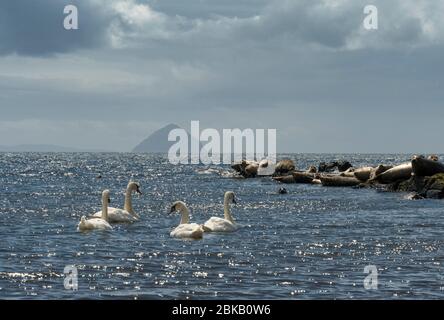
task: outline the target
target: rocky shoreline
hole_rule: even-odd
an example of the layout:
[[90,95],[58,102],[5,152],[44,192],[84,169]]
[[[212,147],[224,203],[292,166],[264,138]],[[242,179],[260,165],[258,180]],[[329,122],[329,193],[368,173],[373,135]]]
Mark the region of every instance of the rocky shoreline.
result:
[[303,171],[297,170],[294,161],[287,159],[281,160],[274,167],[267,159],[259,162],[244,160],[231,166],[241,178],[254,178],[260,176],[271,176],[273,180],[285,184],[297,183],[310,184],[316,184],[329,187],[379,188],[393,192],[410,192],[409,199],[444,199],[444,163],[441,163],[436,155],[432,155],[427,158],[423,156],[413,156],[411,161],[396,165],[381,164],[376,167],[369,166],[356,168],[348,161],[321,162],[317,168],[313,166]]

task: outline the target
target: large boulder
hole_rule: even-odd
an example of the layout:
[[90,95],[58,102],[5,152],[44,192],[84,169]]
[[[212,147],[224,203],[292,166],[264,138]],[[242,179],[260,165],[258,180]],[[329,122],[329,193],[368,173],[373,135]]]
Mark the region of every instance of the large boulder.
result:
[[387,185],[387,190],[389,191],[406,192],[416,192],[421,193],[423,190],[425,186],[426,182],[424,177],[411,176],[409,179],[405,180],[398,180],[391,183]]
[[435,198],[440,199],[444,198],[444,174],[440,173],[433,176],[427,179],[426,180],[426,184],[422,193],[427,198]]
[[409,179],[404,181],[398,181],[391,184],[387,186],[388,191],[411,192],[419,196],[416,198],[431,198],[440,199],[444,198],[444,173],[440,173],[429,177],[413,176]]
[[339,161],[337,165],[338,169],[339,172],[343,172],[353,167],[351,163],[348,161]]

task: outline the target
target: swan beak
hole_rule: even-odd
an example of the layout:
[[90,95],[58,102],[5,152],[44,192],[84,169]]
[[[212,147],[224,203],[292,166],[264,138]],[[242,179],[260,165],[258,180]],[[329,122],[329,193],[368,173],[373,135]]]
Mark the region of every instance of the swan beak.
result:
[[139,195],[140,195],[144,194],[139,190],[141,189],[137,188],[136,191]]
[[108,203],[111,203],[111,199],[109,197],[108,199]]
[[169,213],[170,214],[174,213],[176,210],[175,206],[172,206]]
[[232,200],[233,204],[237,204],[237,202],[235,198],[233,198],[233,202]]

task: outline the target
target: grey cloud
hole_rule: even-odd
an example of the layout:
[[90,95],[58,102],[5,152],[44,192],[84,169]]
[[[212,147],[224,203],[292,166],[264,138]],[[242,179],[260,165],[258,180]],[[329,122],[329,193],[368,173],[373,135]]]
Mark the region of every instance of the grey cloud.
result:
[[[271,2],[256,18],[245,20],[237,26],[236,31],[242,38],[268,42],[276,38],[295,45],[308,45],[312,44],[327,48],[338,49],[382,48],[393,47],[398,47],[402,45],[418,46],[438,41],[442,43],[441,19],[435,15],[435,11],[443,9],[443,4],[439,2],[431,3],[425,6],[423,1],[391,1],[375,0],[370,3],[378,7],[379,19],[379,29],[375,31],[363,30],[363,24],[364,16],[363,9],[370,2],[364,0],[345,0],[337,1],[331,0],[315,1],[303,0],[299,1],[280,0]],[[428,33],[427,28],[438,30],[434,35]]]
[[[0,2],[0,54],[45,55],[56,53],[63,53],[82,48],[92,48],[108,45],[138,46],[141,41],[162,41],[182,44],[218,46],[242,42],[256,42],[262,44],[293,46],[312,45],[336,49],[352,49],[370,47],[385,47],[405,44],[414,46],[429,41],[441,41],[441,19],[433,12],[444,8],[443,4],[426,4],[422,1],[405,0],[387,1],[377,0],[373,1],[380,11],[380,29],[376,32],[367,32],[362,30],[363,10],[368,1],[360,0],[343,0],[339,1],[327,0],[314,1],[304,0],[297,1],[277,0],[269,2],[244,0],[240,1],[224,1],[192,0],[185,5],[179,1],[131,0],[127,1],[117,0],[65,0],[61,1],[45,0],[32,1],[18,0]],[[62,28],[63,14],[63,7],[68,4],[76,4],[79,9],[80,29],[75,31],[67,31]]]
[[[374,1],[380,8],[380,31],[368,33],[361,29],[363,1],[334,1],[339,7],[323,6],[321,1],[272,1],[258,7],[248,0],[239,1],[239,7],[231,0],[226,7],[218,0],[214,8],[208,0],[193,0],[188,8],[183,1],[108,1],[96,0],[88,2],[95,10],[81,10],[81,27],[85,12],[101,23],[100,27],[83,28],[91,38],[77,42],[71,47],[64,47],[65,39],[54,37],[54,41],[42,38],[25,50],[14,42],[0,43],[3,52],[16,52],[34,57],[13,56],[0,57],[0,107],[2,120],[7,128],[0,144],[7,144],[10,138],[22,143],[62,143],[67,140],[71,146],[99,148],[104,138],[118,150],[129,150],[149,133],[161,125],[173,122],[185,126],[192,120],[200,120],[203,127],[277,128],[281,146],[284,151],[316,152],[365,151],[369,152],[400,151],[410,152],[439,145],[444,119],[442,77],[444,67],[441,62],[444,49],[441,39],[440,15],[435,12],[441,5],[419,1]],[[108,37],[117,37],[119,42],[113,47],[91,40],[97,38],[107,42]],[[60,9],[55,10],[58,21],[49,23],[61,27]],[[66,53],[41,59],[33,56],[50,54],[56,52]],[[9,29],[14,29],[17,22],[8,21]],[[92,48],[92,50],[69,52],[79,48]],[[113,125],[112,130],[101,130],[108,124]],[[129,4],[117,10],[114,4]],[[150,8],[136,6],[149,3]]]
[[[211,16],[207,18],[187,18],[188,31],[177,27],[176,34],[170,38],[176,41],[184,40],[223,46],[229,43],[237,43],[242,42],[275,45],[283,44],[288,47],[313,45],[329,49],[352,50],[366,48],[386,48],[403,46],[408,47],[434,44],[443,42],[443,26],[442,19],[435,12],[444,9],[443,2],[431,2],[407,0],[399,0],[389,1],[377,0],[370,2],[377,7],[379,12],[379,29],[375,31],[364,30],[363,23],[365,16],[363,12],[364,7],[370,3],[365,0],[322,0],[318,1],[302,0],[297,1],[287,0],[276,0],[270,2],[264,7],[248,16],[240,17],[234,16]],[[174,17],[170,17],[170,22],[174,24]]]
[[[14,54],[36,56],[42,56],[73,51],[77,49],[98,47],[108,42],[108,35],[107,31],[113,13],[106,11],[100,2],[84,0],[64,0],[60,1],[46,0],[31,1],[27,0],[0,1],[0,54]],[[63,27],[64,16],[63,9],[67,4],[75,4],[79,10],[79,30],[66,31]]]

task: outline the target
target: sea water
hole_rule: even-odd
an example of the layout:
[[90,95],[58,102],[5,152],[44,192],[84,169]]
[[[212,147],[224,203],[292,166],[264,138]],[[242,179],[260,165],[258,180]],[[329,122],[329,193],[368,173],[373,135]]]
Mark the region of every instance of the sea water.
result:
[[[279,184],[266,177],[251,179],[233,179],[228,166],[171,165],[165,155],[134,154],[0,153],[0,298],[7,299],[117,299],[348,299],[444,299],[443,245],[444,241],[444,200],[407,200],[404,193],[391,193],[370,189],[336,188],[299,184],[285,185],[289,194],[278,194]],[[191,241],[171,238],[168,233],[179,223],[180,215],[168,215],[172,201],[183,200],[190,206],[192,222],[202,223],[211,217],[223,215],[223,195],[226,190],[235,191],[238,200],[231,210],[241,228],[236,232],[228,234],[205,234],[202,240]],[[140,183],[143,195],[133,195],[133,206],[141,218],[138,223],[114,225],[114,231],[79,233],[76,228],[81,216],[91,214],[101,209],[101,191],[111,189],[112,206],[123,207],[125,189],[130,178]],[[346,159],[356,166],[407,162],[411,155],[376,155],[292,154],[278,156],[293,159],[302,170],[323,161]],[[74,265],[78,271],[78,291],[67,290],[64,285],[64,267]],[[366,266],[377,266],[377,289],[368,289],[364,285]]]

